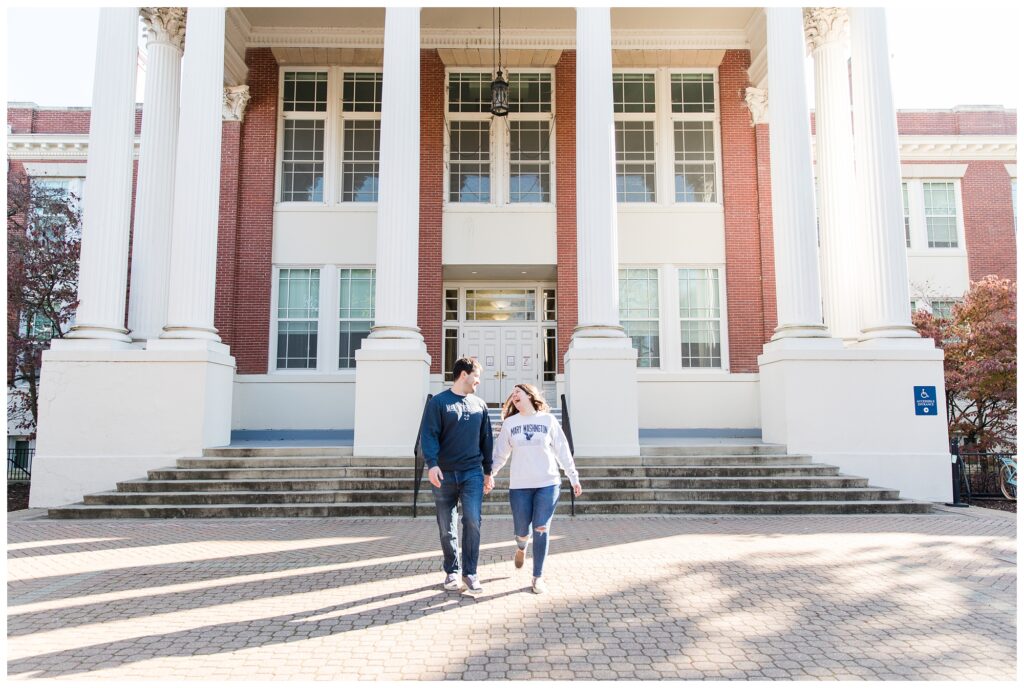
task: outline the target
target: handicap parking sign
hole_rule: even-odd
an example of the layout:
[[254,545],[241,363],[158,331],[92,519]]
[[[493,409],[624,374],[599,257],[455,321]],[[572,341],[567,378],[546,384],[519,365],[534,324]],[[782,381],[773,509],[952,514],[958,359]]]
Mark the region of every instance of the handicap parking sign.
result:
[[922,416],[932,416],[937,415],[937,398],[935,386],[914,386],[915,415]]

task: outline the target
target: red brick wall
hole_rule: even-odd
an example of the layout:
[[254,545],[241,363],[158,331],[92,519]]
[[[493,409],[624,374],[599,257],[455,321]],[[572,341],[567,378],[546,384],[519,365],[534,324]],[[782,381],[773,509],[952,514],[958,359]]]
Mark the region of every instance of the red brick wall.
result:
[[225,121],[222,125],[222,139],[220,185],[215,303],[215,326],[222,340],[233,348],[235,343],[234,330],[234,297],[236,286],[236,250],[237,246],[239,191],[239,159],[241,139],[241,122]]
[[772,212],[770,169],[770,161],[769,132],[767,124],[760,124],[755,127],[757,147],[757,160],[758,196],[760,231],[760,256],[762,285],[761,290],[764,317],[763,322],[763,342],[769,341],[777,325],[777,311]]
[[[924,111],[905,110],[897,112],[897,127],[899,135],[1016,135],[1016,110],[992,110],[984,111],[976,110]],[[815,133],[815,119],[813,111],[811,117],[812,134]]]
[[270,48],[247,49],[245,58],[249,71],[250,98],[242,126],[239,149],[238,212],[235,259],[235,284],[233,304],[234,318],[231,346],[239,374],[259,374],[268,372],[269,323],[272,271],[272,255],[278,79],[278,66]]
[[[88,134],[91,114],[90,108],[8,108],[8,123],[12,128],[12,133],[17,134],[31,133],[42,134],[56,133],[61,134]],[[137,136],[141,131],[142,105],[136,105],[136,115],[135,132]]]
[[564,359],[574,330],[578,322],[576,186],[576,54],[574,50],[564,50],[555,68],[555,87],[556,175],[556,234],[557,276],[556,299],[557,321],[557,373],[564,373]]
[[443,140],[445,128],[445,67],[436,50],[421,50],[421,67],[419,223],[419,278],[417,320],[431,360],[430,373],[441,373],[443,364],[442,349],[443,293],[442,256],[442,213],[444,162]]
[[764,340],[764,309],[761,274],[761,235],[760,231],[756,133],[751,124],[750,114],[744,100],[750,56],[748,50],[728,50],[719,68],[721,118],[722,163],[726,266],[725,273],[726,278],[729,340],[729,363],[731,372],[757,372],[757,362]]
[[991,274],[1004,278],[1016,279],[1016,238],[1012,204],[1010,178],[1003,161],[971,161],[961,183],[964,223],[970,280],[975,281]]

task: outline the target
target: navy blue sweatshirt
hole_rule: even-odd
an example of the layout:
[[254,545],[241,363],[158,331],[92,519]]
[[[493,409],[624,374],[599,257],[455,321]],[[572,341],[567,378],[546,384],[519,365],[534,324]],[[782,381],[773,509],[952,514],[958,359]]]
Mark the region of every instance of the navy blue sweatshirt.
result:
[[438,466],[444,471],[453,470],[468,470],[482,465],[485,475],[491,473],[493,436],[486,403],[475,395],[460,396],[449,389],[431,398],[425,409],[421,425],[421,445],[427,469]]

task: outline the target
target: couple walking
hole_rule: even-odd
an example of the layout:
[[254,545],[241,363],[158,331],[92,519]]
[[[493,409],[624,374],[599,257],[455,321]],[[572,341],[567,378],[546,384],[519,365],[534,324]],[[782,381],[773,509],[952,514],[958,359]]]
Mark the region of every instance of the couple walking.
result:
[[[515,539],[514,562],[516,568],[523,567],[532,525],[533,537],[533,592],[538,594],[547,590],[542,578],[551,522],[558,499],[560,482],[559,465],[566,472],[576,496],[583,492],[565,436],[539,391],[533,385],[517,384],[502,408],[503,426],[494,443],[486,403],[473,394],[480,382],[481,365],[474,359],[460,358],[453,367],[454,386],[432,398],[427,405],[421,425],[421,445],[435,502],[446,576],[443,588],[454,591],[466,588],[471,594],[483,591],[477,573],[479,552],[482,500],[494,487],[494,477],[511,457],[509,500],[512,512]],[[456,514],[460,500],[462,504],[462,578],[460,582]]]

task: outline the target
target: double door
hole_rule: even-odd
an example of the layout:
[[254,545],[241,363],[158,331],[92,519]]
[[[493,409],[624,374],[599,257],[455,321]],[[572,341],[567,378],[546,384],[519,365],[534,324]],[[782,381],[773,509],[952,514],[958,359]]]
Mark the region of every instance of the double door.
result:
[[501,406],[516,384],[527,383],[540,386],[540,331],[538,326],[494,325],[463,325],[461,333],[461,348],[464,355],[476,358],[482,366],[481,383],[476,393],[492,406]]

